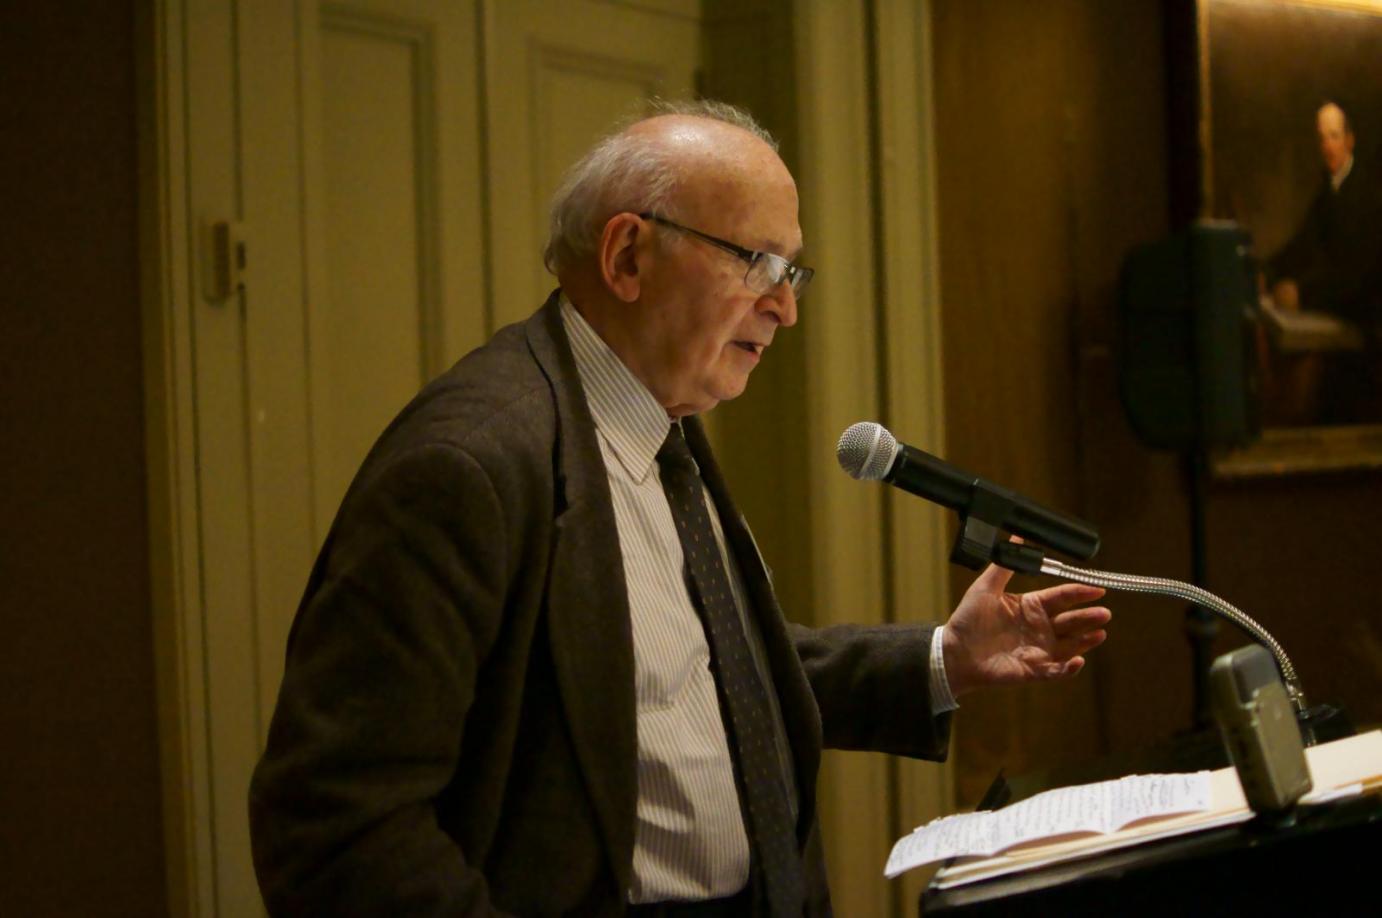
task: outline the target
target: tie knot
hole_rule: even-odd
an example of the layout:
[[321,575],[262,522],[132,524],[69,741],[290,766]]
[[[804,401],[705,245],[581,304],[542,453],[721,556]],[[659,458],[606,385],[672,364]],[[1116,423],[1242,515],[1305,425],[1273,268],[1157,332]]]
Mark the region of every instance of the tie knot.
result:
[[699,474],[696,464],[684,437],[680,424],[673,423],[670,427],[668,434],[657,454],[657,461],[662,468]]

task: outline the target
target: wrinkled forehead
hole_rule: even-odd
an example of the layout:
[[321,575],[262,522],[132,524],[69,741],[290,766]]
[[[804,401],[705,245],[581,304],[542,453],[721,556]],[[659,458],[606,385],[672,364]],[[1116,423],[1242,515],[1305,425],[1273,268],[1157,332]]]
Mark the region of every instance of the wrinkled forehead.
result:
[[704,230],[752,248],[760,248],[782,254],[794,253],[801,248],[797,190],[792,176],[775,152],[760,140],[747,134],[686,159],[676,194],[676,206],[683,218]]
[[662,115],[637,123],[628,130],[655,144],[677,174],[670,207],[672,217],[697,229],[750,248],[792,256],[801,249],[796,185],[784,163],[769,144],[745,129],[718,120],[692,115]]

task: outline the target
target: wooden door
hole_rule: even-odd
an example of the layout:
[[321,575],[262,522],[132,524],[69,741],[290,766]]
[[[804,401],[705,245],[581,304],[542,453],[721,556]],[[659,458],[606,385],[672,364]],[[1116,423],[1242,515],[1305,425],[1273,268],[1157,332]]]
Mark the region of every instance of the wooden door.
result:
[[187,42],[183,76],[188,109],[186,158],[191,261],[210,260],[209,227],[223,221],[239,224],[243,246],[242,288],[228,298],[193,297],[189,389],[195,426],[201,593],[179,635],[191,672],[201,671],[205,695],[183,688],[193,840],[188,882],[199,914],[246,915],[261,910],[249,855],[246,794],[281,680],[287,633],[312,561],[352,475],[375,437],[418,388],[504,324],[530,315],[555,283],[541,272],[547,200],[568,164],[615,119],[650,95],[686,96],[693,83],[700,39],[697,0],[621,3],[586,0],[351,0],[286,4],[273,0],[223,0],[170,8]]

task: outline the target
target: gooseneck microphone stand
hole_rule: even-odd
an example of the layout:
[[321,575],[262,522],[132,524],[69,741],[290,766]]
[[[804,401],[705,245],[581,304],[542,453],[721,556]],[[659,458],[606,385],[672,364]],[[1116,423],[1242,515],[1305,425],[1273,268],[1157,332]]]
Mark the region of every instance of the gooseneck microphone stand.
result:
[[[890,432],[874,422],[859,422],[845,431],[836,448],[841,467],[855,479],[884,481],[956,511],[960,522],[950,561],[978,571],[990,562],[1019,573],[1048,575],[1107,589],[1165,596],[1189,603],[1187,630],[1195,657],[1196,727],[1210,726],[1207,680],[1217,616],[1236,625],[1272,653],[1307,746],[1333,736],[1319,729],[1330,720],[1329,730],[1350,731],[1340,711],[1328,705],[1309,708],[1296,669],[1279,642],[1256,621],[1226,601],[1196,585],[1171,579],[1098,571],[1047,558],[1042,542],[1050,543],[1052,549],[1083,560],[1093,556],[1099,546],[1098,534],[1086,524],[1039,506],[1028,499],[955,468],[915,448],[897,442]],[[1203,576],[1203,498],[1204,468],[1192,460],[1195,576]],[[1022,536],[1026,541],[1010,542],[1008,532]]]
[[[1112,590],[1160,595],[1191,603],[1192,610],[1202,610],[1207,619],[1213,614],[1236,625],[1271,653],[1282,678],[1305,744],[1314,745],[1321,740],[1332,738],[1337,730],[1349,731],[1338,709],[1330,705],[1309,707],[1296,669],[1280,643],[1255,620],[1225,600],[1195,585],[1171,579],[1101,571],[1079,567],[1047,557],[1039,545],[1007,541],[995,524],[973,525],[966,519],[971,515],[962,509],[960,533],[951,560],[976,568],[990,562],[1019,573],[1047,575]],[[992,539],[977,537],[980,532]]]
[[1221,598],[1195,585],[1172,579],[1101,571],[1077,567],[1045,556],[1039,548],[1026,544],[1002,543],[995,546],[992,562],[1011,570],[1027,573],[1038,573],[1112,590],[1159,595],[1181,600],[1210,611],[1235,624],[1272,653],[1285,684],[1286,691],[1299,718],[1307,712],[1306,699],[1294,666],[1278,641],[1251,617]]
[[1280,644],[1256,621],[1223,599],[1197,586],[1170,579],[1096,571],[1078,568],[1053,559],[1045,559],[1041,566],[1042,573],[1109,589],[1156,594],[1186,601],[1200,608],[1210,610],[1237,625],[1271,652],[1283,677],[1288,695],[1298,715],[1306,713],[1307,708],[1304,693],[1294,666]]

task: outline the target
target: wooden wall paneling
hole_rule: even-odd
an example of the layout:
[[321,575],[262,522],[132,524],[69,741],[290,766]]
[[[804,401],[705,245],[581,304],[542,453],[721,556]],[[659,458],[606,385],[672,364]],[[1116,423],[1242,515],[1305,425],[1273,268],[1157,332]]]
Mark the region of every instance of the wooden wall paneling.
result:
[[[1074,129],[1075,221],[1072,228],[1077,315],[1076,327],[1080,460],[1084,513],[1101,531],[1104,547],[1093,563],[1102,569],[1190,579],[1189,504],[1182,462],[1176,455],[1151,451],[1137,442],[1128,425],[1117,393],[1116,312],[1117,278],[1122,259],[1130,247],[1162,237],[1169,229],[1172,164],[1166,158],[1170,76],[1159,4],[1146,2],[1112,8],[1088,3],[1084,23],[1093,47],[1103,50],[1072,59],[1077,82],[1090,86],[1089,101]],[[1190,725],[1190,656],[1183,630],[1185,605],[1179,601],[1118,592],[1106,600],[1116,615],[1108,643],[1091,657],[1091,674],[1098,689],[1101,731],[1110,751],[1121,752],[1144,747]]]
[[[1369,535],[1382,511],[1382,490],[1375,474],[1358,474],[1241,482],[1213,490],[1207,522],[1210,587],[1250,615],[1278,639],[1295,665],[1310,704],[1328,703],[1341,707],[1361,731],[1382,725],[1382,604],[1368,582],[1379,552]],[[1241,631],[1225,624],[1215,647],[1218,654],[1248,642]]]
[[[1154,235],[1164,227],[1164,179],[1158,171],[1163,109],[1154,89],[1162,73],[1155,3],[1120,5],[1116,12],[1096,3],[1068,0],[1051,4],[937,2],[935,7],[948,445],[952,461],[1058,508],[1092,517],[1091,482],[1103,480],[1098,431],[1119,421],[1102,402],[1094,415],[1080,405],[1089,384],[1079,366],[1089,310],[1108,315],[1120,248],[1126,241]],[[1099,700],[1111,665],[1107,648],[1093,655],[1085,675],[1073,682],[991,694],[966,702],[956,722],[960,798],[973,803],[1000,766],[1011,774],[1086,759],[1104,750],[1104,715]],[[1017,578],[1015,590],[1045,585],[1050,581]],[[957,572],[955,598],[971,578]],[[1124,188],[1131,189],[1137,203],[1129,207]]]
[[[937,2],[935,6],[938,171],[940,180],[943,321],[948,459],[963,467],[1054,506],[1073,510],[1074,479],[1068,472],[1074,457],[1068,355],[1069,310],[1072,298],[1067,214],[1069,182],[1065,164],[1063,85],[1071,5]],[[1087,728],[1069,715],[1080,686],[1044,686],[967,697],[956,717],[954,745],[959,802],[974,804],[1000,767],[1018,774],[1041,762],[1041,750],[1073,739],[1079,748]],[[957,602],[974,575],[956,568],[952,575],[952,599]],[[1034,586],[1018,578],[1014,590]]]
[[[1040,5],[938,0],[934,6],[941,212],[948,453],[956,461],[1089,519],[1100,528],[1105,543],[1096,567],[1188,579],[1190,574],[1188,491],[1180,457],[1142,447],[1130,432],[1117,396],[1116,289],[1119,266],[1128,248],[1166,235],[1173,212],[1185,216],[1181,181],[1187,165],[1168,151],[1168,121],[1184,118],[1185,61],[1166,54],[1194,54],[1177,31],[1168,44],[1165,17],[1185,12],[1188,4],[1143,2],[1114,5],[1078,0]],[[1356,705],[1360,722],[1375,722],[1379,653],[1375,611],[1356,586],[1371,563],[1365,539],[1328,540],[1324,533],[1354,531],[1382,499],[1374,476],[1356,475],[1238,482],[1211,488],[1208,509],[1208,585],[1294,639],[1297,667],[1318,674],[1314,699]],[[1043,688],[966,703],[957,732],[961,799],[974,800],[1000,764],[1013,771],[1052,767],[1104,751],[1125,752],[1160,742],[1191,724],[1191,676],[1181,603],[1122,593],[1108,599],[1116,614],[1109,638],[1075,688]],[[1226,628],[1220,650],[1242,641]]]

